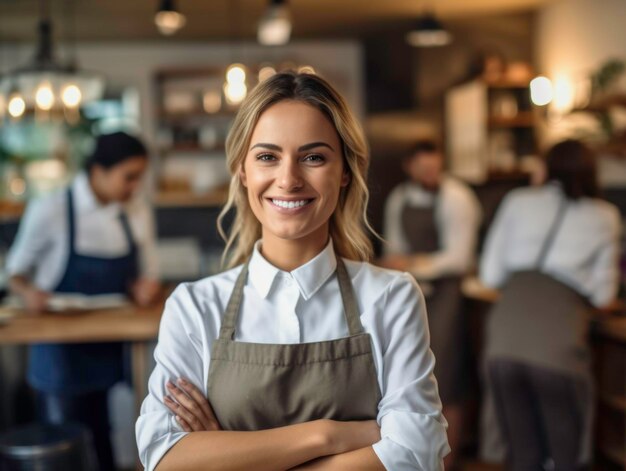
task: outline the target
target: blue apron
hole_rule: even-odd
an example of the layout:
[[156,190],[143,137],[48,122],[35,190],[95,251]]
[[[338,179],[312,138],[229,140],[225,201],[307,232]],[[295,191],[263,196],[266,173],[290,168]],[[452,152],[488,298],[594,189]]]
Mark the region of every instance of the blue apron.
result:
[[[38,390],[49,393],[79,394],[106,389],[124,378],[123,343],[66,344],[37,344],[32,346],[29,359],[28,379],[31,386]],[[119,293],[127,293],[129,284],[137,278],[138,274],[137,250],[126,215],[122,212],[119,218],[130,248],[129,253],[121,257],[107,258],[80,255],[75,251],[76,226],[72,192],[70,187],[67,197],[67,214],[69,225],[69,256],[65,272],[58,286],[54,291],[60,293],[80,293],[88,295]]]

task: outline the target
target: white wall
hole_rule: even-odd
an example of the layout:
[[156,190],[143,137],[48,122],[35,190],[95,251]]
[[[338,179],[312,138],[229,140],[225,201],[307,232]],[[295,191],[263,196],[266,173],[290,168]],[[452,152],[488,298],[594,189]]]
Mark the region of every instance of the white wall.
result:
[[[610,59],[626,59],[626,0],[555,0],[540,9],[537,16],[535,50],[537,70],[540,74],[548,76],[553,81],[564,85],[564,102],[563,109],[568,110],[575,102],[577,94],[584,96],[589,84],[588,76]],[[598,130],[597,122],[591,115],[578,113],[550,121],[543,133],[543,141],[547,144],[566,136],[575,135],[578,129]],[[626,84],[620,85],[626,89]]]
[[551,76],[586,73],[600,65],[608,59],[616,57],[626,59],[626,0],[555,0],[541,9],[537,17],[535,50],[538,68],[541,73]]

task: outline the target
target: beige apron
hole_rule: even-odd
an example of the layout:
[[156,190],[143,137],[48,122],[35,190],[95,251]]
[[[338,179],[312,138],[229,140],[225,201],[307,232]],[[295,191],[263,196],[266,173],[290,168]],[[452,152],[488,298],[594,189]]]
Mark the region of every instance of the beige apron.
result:
[[[431,338],[431,348],[436,358],[435,373],[438,383],[441,400],[446,405],[458,403],[463,398],[465,330],[464,325],[464,319],[461,314],[462,305],[461,276],[446,276],[432,281],[433,291],[426,299],[429,327]],[[425,208],[404,207],[402,213],[402,227],[411,252],[416,253],[432,253],[440,249],[439,233],[435,219],[435,211],[436,203],[433,207]],[[439,196],[435,199],[438,203]]]
[[514,360],[544,368],[579,379],[582,392],[579,405],[586,419],[586,433],[581,448],[581,461],[586,461],[590,451],[592,408],[592,384],[590,370],[590,351],[588,343],[589,305],[586,299],[573,289],[541,271],[549,250],[553,244],[566,212],[568,200],[564,199],[542,248],[533,270],[516,272],[509,279],[503,289],[500,298],[490,312],[487,327],[486,360],[500,358]]
[[376,418],[381,397],[372,351],[371,337],[363,329],[349,276],[341,258],[337,257],[337,276],[350,336],[334,340],[296,344],[265,344],[233,341],[248,271],[248,263],[245,264],[237,280],[227,307],[218,338],[213,345],[208,377],[208,399],[223,430],[253,431],[272,428],[320,419],[347,420],[367,420]]

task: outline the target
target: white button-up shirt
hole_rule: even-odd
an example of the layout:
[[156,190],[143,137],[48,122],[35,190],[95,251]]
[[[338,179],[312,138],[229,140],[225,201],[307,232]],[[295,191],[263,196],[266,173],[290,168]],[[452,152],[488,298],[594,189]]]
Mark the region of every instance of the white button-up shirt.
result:
[[[576,201],[569,201],[561,224],[545,258],[541,269],[585,296],[596,306],[602,306],[613,300],[618,289],[619,271],[619,241],[621,230],[621,221],[618,209],[610,203],[598,199],[582,198]],[[541,187],[516,189],[509,193],[502,202],[487,236],[480,264],[480,279],[486,286],[500,288],[513,272],[537,268],[538,258],[557,213],[559,207],[565,196],[560,186],[554,182]]]
[[[154,279],[158,278],[158,261],[156,251],[154,224],[152,212],[148,205],[138,198],[124,205],[118,203],[102,204],[98,201],[91,187],[86,173],[82,172],[77,175],[72,184],[75,219],[75,250],[82,255],[105,257],[119,257],[127,254],[130,248],[119,217],[121,211],[125,210],[134,241],[139,249],[140,274],[145,277]],[[33,283],[40,289],[47,291],[54,290],[64,275],[69,255],[69,225],[67,207],[67,190],[63,189],[34,200],[30,202],[21,221],[16,238],[7,256],[6,271],[8,276],[19,275],[32,276]]]
[[398,185],[391,193],[386,202],[384,222],[384,235],[387,242],[384,246],[385,254],[412,255],[409,240],[410,234],[406,234],[402,222],[402,212],[405,206],[417,208],[433,208],[436,226],[438,230],[440,249],[428,255],[429,263],[425,266],[408,269],[419,279],[433,279],[447,275],[463,275],[473,266],[479,226],[482,218],[480,203],[470,188],[462,182],[450,177],[444,177],[437,194],[426,190],[416,183],[408,182]]
[[[397,471],[408,470],[443,470],[442,458],[449,450],[437,387],[433,372],[435,359],[429,347],[429,335],[424,298],[417,284],[409,274],[379,268],[367,263],[346,260],[347,269],[353,285],[364,329],[372,336],[373,355],[382,397],[377,419],[381,427],[382,440],[372,446],[386,469]],[[212,344],[218,336],[223,315],[241,266],[197,282],[181,284],[167,301],[160,328],[158,344],[155,351],[156,366],[149,380],[149,394],[143,403],[136,427],[136,434],[141,461],[148,471],[152,471],[166,452],[185,435],[162,399],[168,394],[165,386],[167,381],[182,377],[188,379],[206,394]],[[349,336],[336,274],[336,261],[333,245],[330,241],[326,248],[311,261],[291,272],[282,272],[264,259],[256,245],[249,266],[249,272],[235,334],[236,341],[280,344],[324,341]]]

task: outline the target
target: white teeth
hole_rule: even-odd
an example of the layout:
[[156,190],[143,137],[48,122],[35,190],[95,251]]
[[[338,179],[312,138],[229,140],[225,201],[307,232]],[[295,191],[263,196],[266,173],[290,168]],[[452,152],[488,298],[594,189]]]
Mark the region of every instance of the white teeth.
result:
[[297,208],[306,205],[309,201],[310,200],[290,201],[285,201],[276,199],[272,199],[273,204],[274,204],[280,207],[290,209]]

